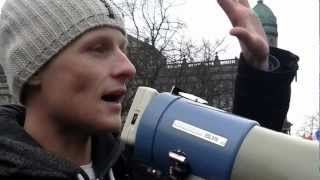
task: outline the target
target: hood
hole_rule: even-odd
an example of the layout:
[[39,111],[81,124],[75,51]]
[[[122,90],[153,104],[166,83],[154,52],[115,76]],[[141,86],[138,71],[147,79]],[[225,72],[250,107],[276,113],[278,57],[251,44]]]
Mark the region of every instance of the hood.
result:
[[[69,179],[72,177],[76,177],[82,170],[69,161],[57,157],[43,150],[39,144],[23,129],[23,125],[25,117],[25,111],[24,107],[16,105],[5,105],[0,107],[0,176],[29,176],[36,177]],[[93,167],[98,178],[102,179],[107,174],[109,170],[118,158],[124,148],[123,144],[111,135],[104,135],[106,136],[93,137],[92,143],[93,143],[92,155]]]

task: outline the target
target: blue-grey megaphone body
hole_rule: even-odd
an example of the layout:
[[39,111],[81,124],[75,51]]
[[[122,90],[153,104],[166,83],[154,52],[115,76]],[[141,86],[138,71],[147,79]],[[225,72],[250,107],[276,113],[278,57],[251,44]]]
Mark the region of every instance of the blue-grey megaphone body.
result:
[[164,173],[172,174],[173,172],[185,167],[190,179],[229,180],[320,180],[319,157],[319,147],[316,142],[308,141],[266,129],[259,126],[257,122],[231,114],[204,104],[199,103],[180,96],[173,95],[169,93],[159,93],[153,89],[145,87],[140,87],[137,92],[127,118],[121,135],[121,139],[128,144],[134,146],[134,157],[155,168],[159,169]]

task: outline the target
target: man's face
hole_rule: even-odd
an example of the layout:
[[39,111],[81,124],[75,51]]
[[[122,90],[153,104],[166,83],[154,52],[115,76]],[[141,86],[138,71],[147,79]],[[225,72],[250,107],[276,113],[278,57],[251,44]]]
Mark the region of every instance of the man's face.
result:
[[124,53],[127,45],[127,41],[125,37],[119,30],[113,28],[103,27],[86,33],[67,47],[55,58],[48,65],[40,74],[41,80],[41,85],[40,96],[42,109],[46,111],[49,119],[52,119],[54,123],[58,123],[63,126],[73,128],[90,133],[103,132],[112,132],[119,131],[121,126],[121,103],[126,92],[126,81],[134,77],[136,70]]

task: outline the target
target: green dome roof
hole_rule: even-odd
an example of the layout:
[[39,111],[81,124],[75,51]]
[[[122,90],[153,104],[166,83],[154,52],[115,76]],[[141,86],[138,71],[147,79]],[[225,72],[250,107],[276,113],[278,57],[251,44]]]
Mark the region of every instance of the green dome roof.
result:
[[265,29],[266,33],[273,33],[277,34],[277,20],[275,16],[270,8],[264,4],[262,0],[259,0],[257,4],[253,9],[256,14],[259,18],[261,22]]

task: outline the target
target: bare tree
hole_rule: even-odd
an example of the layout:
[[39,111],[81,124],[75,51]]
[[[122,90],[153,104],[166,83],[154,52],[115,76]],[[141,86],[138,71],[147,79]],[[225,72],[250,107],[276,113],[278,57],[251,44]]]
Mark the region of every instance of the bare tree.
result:
[[136,78],[128,84],[130,92],[128,92],[127,101],[128,103],[124,105],[124,111],[128,111],[127,110],[135,92],[137,87],[141,85],[152,87],[154,87],[157,80],[162,69],[166,67],[167,60],[174,48],[174,46],[178,32],[184,27],[184,23],[170,15],[171,11],[176,5],[168,0],[118,0],[118,2],[114,3],[122,12],[126,18],[128,25],[129,23],[128,31],[130,35],[128,37],[130,44],[128,48],[128,55],[135,66],[137,70]]
[[[225,87],[219,73],[219,68],[212,68],[217,53],[224,50],[222,46],[224,42],[224,38],[213,43],[203,40],[199,46],[192,41],[180,36],[179,33],[185,26],[183,22],[171,15],[172,10],[178,5],[169,0],[118,0],[115,5],[123,12],[129,25],[129,34],[128,38],[130,43],[128,50],[128,55],[138,71],[135,79],[129,82],[128,86],[129,92],[123,108],[125,112],[129,109],[133,97],[137,87],[142,85],[152,87],[161,91],[168,91],[172,85],[176,85],[189,92],[205,98],[211,102],[215,99],[219,98],[223,90],[226,96],[227,91],[222,89]],[[217,101],[219,106],[221,101]],[[232,97],[232,94],[227,95]]]
[[176,39],[175,37],[179,31],[185,27],[185,24],[180,20],[172,16],[171,11],[178,5],[173,3],[173,1],[167,0],[119,0],[118,6],[122,11],[125,16],[129,21],[130,26],[129,29],[129,33],[139,40],[147,42],[153,47],[155,47],[160,53],[165,54],[165,52],[170,51],[172,45],[173,46]]

